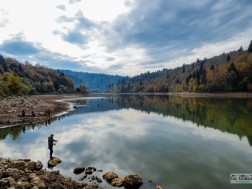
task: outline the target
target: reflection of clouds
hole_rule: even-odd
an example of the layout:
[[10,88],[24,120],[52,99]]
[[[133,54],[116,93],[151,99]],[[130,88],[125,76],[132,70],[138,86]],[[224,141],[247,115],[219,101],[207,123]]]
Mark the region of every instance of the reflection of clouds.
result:
[[0,145],[1,153],[0,151],[1,157],[3,157],[7,158],[12,157],[22,157],[23,154],[16,150],[17,149],[10,148],[10,146],[6,143],[1,142]]
[[[114,160],[121,156],[123,150],[125,150],[124,144],[125,140],[135,140],[139,137],[145,135],[147,127],[142,127],[141,122],[141,115],[136,116],[135,114],[138,113],[134,110],[121,110],[119,111],[115,111],[107,112],[100,114],[91,113],[86,116],[81,115],[76,117],[76,119],[79,119],[79,122],[72,125],[71,126],[72,129],[66,131],[67,125],[62,126],[62,132],[57,134],[62,138],[66,138],[66,140],[62,141],[56,150],[63,152],[64,159],[68,159],[73,163],[81,164],[86,163],[91,163],[95,162],[100,168],[109,170],[113,170],[117,171],[120,170],[118,166]],[[131,117],[130,121],[126,118]]]

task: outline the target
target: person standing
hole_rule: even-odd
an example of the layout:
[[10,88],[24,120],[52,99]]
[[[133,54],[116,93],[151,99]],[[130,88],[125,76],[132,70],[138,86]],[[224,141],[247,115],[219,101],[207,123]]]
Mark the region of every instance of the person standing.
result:
[[48,138],[48,148],[50,151],[50,159],[52,159],[53,149],[53,145],[55,145],[57,144],[53,142],[58,142],[58,141],[53,139],[53,136],[55,135],[51,134]]

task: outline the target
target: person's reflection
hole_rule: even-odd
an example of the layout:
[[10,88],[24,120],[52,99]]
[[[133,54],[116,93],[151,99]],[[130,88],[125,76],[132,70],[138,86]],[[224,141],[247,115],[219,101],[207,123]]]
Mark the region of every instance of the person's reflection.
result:
[[53,151],[53,145],[56,145],[56,143],[54,143],[59,141],[53,139],[53,136],[55,135],[51,134],[48,138],[48,148],[50,151],[50,159],[54,158],[52,157]]

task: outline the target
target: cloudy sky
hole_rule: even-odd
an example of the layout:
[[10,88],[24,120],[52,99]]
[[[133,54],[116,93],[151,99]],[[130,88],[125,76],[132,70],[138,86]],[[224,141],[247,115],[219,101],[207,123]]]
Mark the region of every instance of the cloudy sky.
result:
[[242,45],[246,50],[252,37],[252,0],[246,0],[172,0],[48,0],[0,0],[0,53],[6,57],[13,57],[22,62],[28,61],[33,64],[38,63],[51,68],[114,74],[131,76],[148,71],[155,71],[159,69],[176,67],[184,63],[188,64],[198,59],[207,58],[237,49]]

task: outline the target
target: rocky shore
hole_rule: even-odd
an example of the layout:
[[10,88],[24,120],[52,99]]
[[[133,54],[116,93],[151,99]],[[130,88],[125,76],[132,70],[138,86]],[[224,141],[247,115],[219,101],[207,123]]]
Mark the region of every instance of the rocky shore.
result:
[[0,100],[0,127],[8,127],[22,125],[26,125],[48,121],[56,115],[69,110],[69,104],[62,102],[57,102],[56,100],[69,98],[69,96],[59,95],[38,95],[34,96],[13,96],[1,99]]
[[[143,185],[143,181],[138,175],[134,174],[130,174],[126,176],[120,177],[114,172],[108,172],[103,174],[102,179],[94,175],[95,172],[102,172],[102,170],[97,170],[93,167],[79,167],[74,169],[73,172],[77,175],[84,173],[79,179],[79,181],[76,181],[69,177],[65,177],[61,175],[59,171],[49,171],[43,168],[43,164],[39,161],[33,161],[29,159],[10,159],[0,158],[0,188],[3,189],[61,189],[100,189],[104,188],[98,185],[104,181],[111,185],[111,188],[116,187],[123,187],[127,189],[139,189]],[[54,158],[51,162],[55,166],[62,161],[58,158]],[[162,189],[162,186],[156,186],[155,189]]]
[[54,189],[71,189],[69,188],[75,189],[88,188],[87,185],[88,184],[77,182],[68,177],[63,177],[58,171],[54,171],[50,172],[43,169],[43,164],[39,161],[35,162],[28,159],[22,159],[12,160],[8,159],[0,158],[0,188],[3,189],[45,189],[49,188]]

